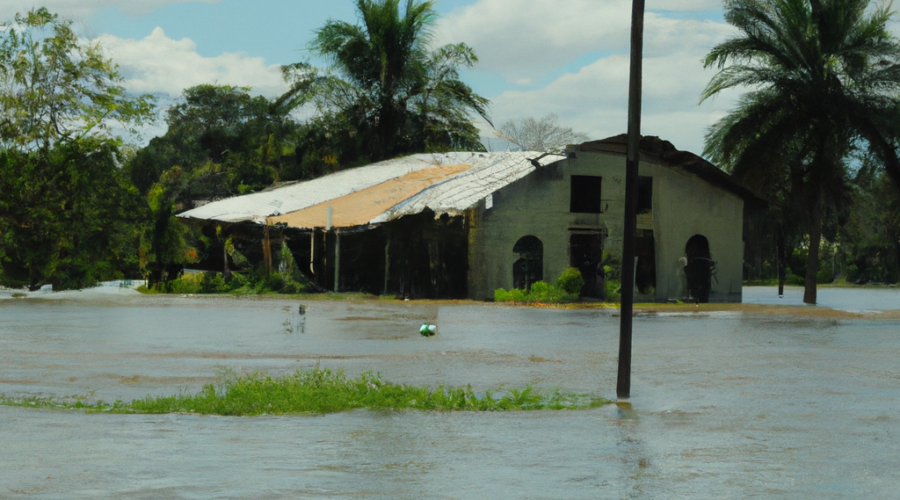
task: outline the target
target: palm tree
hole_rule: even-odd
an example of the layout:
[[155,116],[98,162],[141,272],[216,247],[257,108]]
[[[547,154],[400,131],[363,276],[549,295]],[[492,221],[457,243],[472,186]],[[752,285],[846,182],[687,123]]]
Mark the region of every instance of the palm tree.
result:
[[806,273],[804,303],[816,303],[816,275],[823,217],[829,203],[840,198],[848,177],[846,160],[855,147],[866,147],[880,159],[883,167],[900,189],[900,164],[894,146],[900,122],[900,46],[885,28],[893,13],[885,6],[870,8],[870,0],[733,0],[726,2],[726,20],[740,31],[739,35],[714,47],[705,59],[705,66],[719,69],[701,95],[701,102],[729,88],[742,87],[750,88],[733,111],[716,123],[707,133],[704,154],[744,180],[756,180],[770,197],[786,196],[802,206],[808,216],[810,242]]
[[355,0],[361,24],[355,25],[342,21],[331,20],[318,30],[309,49],[331,61],[333,74],[317,87],[320,100],[356,117],[362,128],[374,131],[373,159],[383,159],[404,151],[402,136],[405,128],[410,128],[420,116],[422,121],[414,126],[415,134],[423,135],[429,124],[429,117],[463,127],[472,127],[468,120],[459,122],[460,113],[467,119],[469,109],[486,118],[487,100],[477,95],[458,79],[457,66],[471,67],[477,60],[473,51],[463,44],[448,45],[431,53],[428,48],[436,15],[433,1],[418,2],[407,0],[401,14],[400,0]]

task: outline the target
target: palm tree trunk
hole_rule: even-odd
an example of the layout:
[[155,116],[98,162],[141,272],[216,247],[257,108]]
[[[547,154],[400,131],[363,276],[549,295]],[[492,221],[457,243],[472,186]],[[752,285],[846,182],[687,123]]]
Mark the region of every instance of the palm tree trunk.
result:
[[780,224],[776,230],[776,266],[778,285],[778,293],[779,297],[784,296],[784,287],[786,271],[786,267],[785,232],[784,227]]
[[809,248],[806,273],[805,286],[803,301],[808,304],[816,304],[817,298],[817,278],[819,251],[822,232],[821,193],[816,195],[816,200],[812,205],[810,217],[811,222]]

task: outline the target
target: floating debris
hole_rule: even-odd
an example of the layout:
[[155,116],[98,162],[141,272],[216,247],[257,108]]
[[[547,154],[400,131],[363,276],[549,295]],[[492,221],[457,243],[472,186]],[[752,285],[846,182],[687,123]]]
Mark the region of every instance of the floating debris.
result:
[[429,324],[423,324],[420,328],[420,335],[427,337],[434,336],[436,333],[437,326]]
[[300,315],[305,315],[306,311],[306,305],[302,304],[300,304],[298,308],[298,311]]

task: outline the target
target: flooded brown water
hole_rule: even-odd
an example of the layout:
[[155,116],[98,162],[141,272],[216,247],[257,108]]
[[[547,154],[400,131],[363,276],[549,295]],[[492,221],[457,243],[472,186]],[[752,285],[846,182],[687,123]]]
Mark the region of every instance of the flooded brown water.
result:
[[[37,498],[452,498],[894,498],[900,485],[900,365],[900,320],[773,315],[727,312],[654,313],[636,317],[631,405],[611,405],[593,410],[498,413],[351,412],[322,416],[217,417],[186,415],[111,415],[0,407],[0,499]],[[615,310],[570,310],[366,301],[309,303],[305,321],[297,313],[297,301],[214,298],[140,296],[121,291],[55,294],[51,299],[0,299],[0,393],[9,396],[87,396],[108,401],[197,390],[223,370],[286,372],[316,366],[342,368],[352,376],[364,370],[379,371],[388,380],[420,384],[472,385],[475,390],[530,385],[614,397],[619,328]],[[422,323],[438,324],[438,336],[424,339],[417,332]]]

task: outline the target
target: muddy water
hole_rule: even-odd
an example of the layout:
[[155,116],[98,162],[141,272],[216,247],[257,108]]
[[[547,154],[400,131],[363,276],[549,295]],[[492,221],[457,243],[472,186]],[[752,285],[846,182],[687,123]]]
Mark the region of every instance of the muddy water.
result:
[[[893,310],[900,310],[900,288],[893,287],[887,288],[861,288],[855,289],[839,287],[819,287],[817,291],[817,306],[822,307],[854,312]],[[777,287],[743,287],[743,303],[803,306],[803,287],[795,286],[785,286],[783,296],[778,296]]]
[[[461,498],[894,498],[900,483],[900,405],[900,321],[754,317],[739,313],[636,317],[631,407],[609,406],[589,411],[497,413],[352,412],[332,415],[238,418],[179,415],[98,415],[0,407],[0,498]],[[614,396],[619,319],[607,311],[567,311],[467,305],[433,305],[368,302],[311,302],[304,321],[296,313],[297,301],[140,297],[123,292],[55,298],[0,301],[0,392],[8,396],[89,394],[104,401],[196,390],[222,370],[265,370],[280,373],[313,366],[378,371],[391,380],[421,384],[472,384],[475,389],[529,384]],[[423,339],[417,329],[424,322],[438,324],[438,336]]]

